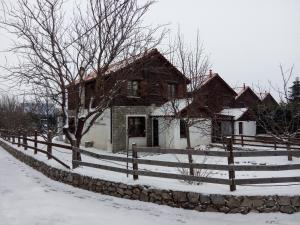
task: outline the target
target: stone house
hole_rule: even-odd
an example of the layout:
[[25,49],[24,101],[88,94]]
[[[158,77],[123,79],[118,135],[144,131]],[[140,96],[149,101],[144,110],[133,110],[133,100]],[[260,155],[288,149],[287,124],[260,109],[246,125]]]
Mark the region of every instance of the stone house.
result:
[[[177,141],[178,136],[180,140],[180,134],[184,128],[180,125],[180,121],[172,122],[168,130],[163,130],[159,129],[164,121],[158,121],[155,111],[172,99],[187,99],[187,86],[190,81],[181,73],[157,50],[154,49],[132,59],[128,59],[122,66],[122,62],[118,63],[116,68],[110,68],[111,73],[107,76],[117,77],[121,74],[124,81],[118,95],[113,102],[97,120],[89,131],[82,139],[82,143],[92,143],[95,147],[109,150],[115,152],[125,150],[130,147],[135,143],[140,146],[150,146],[171,147],[178,148],[183,147],[184,140]],[[84,80],[84,96],[81,100],[87,108],[91,98],[98,98],[93,90],[96,84],[95,73],[89,73]],[[69,115],[72,115],[71,111],[74,110],[76,96],[70,93],[76,93],[73,87],[69,87]],[[173,133],[172,139],[167,137],[166,133]],[[75,123],[75,119],[69,118],[70,123]],[[210,133],[208,137],[210,141]]]

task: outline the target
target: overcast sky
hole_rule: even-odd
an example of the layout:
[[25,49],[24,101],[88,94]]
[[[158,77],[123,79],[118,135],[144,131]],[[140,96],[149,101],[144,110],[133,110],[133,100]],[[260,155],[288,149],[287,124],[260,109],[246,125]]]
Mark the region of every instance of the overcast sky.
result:
[[[295,76],[300,76],[300,0],[181,0],[157,0],[157,2],[150,10],[146,18],[146,22],[156,24],[168,24],[174,33],[179,25],[187,41],[194,41],[198,29],[206,50],[210,56],[210,60],[214,71],[219,73],[228,83],[234,86],[245,83],[250,86],[259,82],[262,86],[267,86],[269,80],[275,83],[280,83],[280,75],[279,64],[281,63],[287,68],[293,65],[295,66]],[[2,32],[0,35],[0,50],[4,50],[8,46],[7,34]],[[1,66],[4,62],[4,53],[0,53],[0,60]]]
[[262,85],[268,86],[268,81],[270,80],[275,83],[280,83],[280,75],[279,64],[281,63],[287,68],[293,65],[295,66],[295,76],[300,76],[300,0],[183,0],[158,0],[149,13],[147,19],[149,22],[164,23],[171,23],[171,27],[175,32],[179,24],[186,39],[194,41],[196,34],[198,28],[206,50],[209,55],[214,71],[219,73],[222,77],[232,85],[242,85],[244,82],[250,86],[259,82]]

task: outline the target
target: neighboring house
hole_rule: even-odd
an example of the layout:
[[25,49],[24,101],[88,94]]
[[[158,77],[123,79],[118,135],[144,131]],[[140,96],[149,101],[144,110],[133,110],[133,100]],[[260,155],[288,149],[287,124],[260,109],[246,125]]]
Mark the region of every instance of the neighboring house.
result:
[[[206,145],[211,143],[212,125],[212,119],[209,112],[206,108],[196,108],[193,104],[193,100],[188,98],[184,99],[174,99],[165,103],[161,106],[156,108],[151,114],[152,119],[153,139],[153,146],[163,146],[171,148],[179,148],[183,149],[187,147],[187,135],[186,124],[189,123],[189,131],[191,146],[193,147],[201,145]],[[174,114],[178,112],[179,116]],[[192,106],[193,110],[189,110]],[[176,110],[172,109],[176,107]]]
[[250,88],[246,88],[237,94],[217,73],[214,73],[210,70],[208,75],[198,90],[193,92],[193,96],[197,104],[207,107],[207,111],[211,112],[212,124],[212,140],[215,141],[219,140],[223,136],[236,134],[237,135],[241,134],[246,135],[256,135],[256,124],[254,114],[250,109],[255,103],[260,101],[259,99]]
[[264,92],[266,93],[260,93],[259,95],[261,100],[261,104],[265,106],[271,107],[275,107],[278,106],[278,103],[270,93]]
[[223,108],[228,108],[232,105],[235,100],[235,98],[237,95],[235,91],[216,73],[212,73],[211,69],[199,88],[192,93],[195,103],[196,103],[201,106],[206,107],[213,113],[216,113],[220,112]]
[[260,103],[261,105],[261,101],[260,99],[250,87],[245,85],[241,88],[235,88],[235,90],[238,94],[235,99],[233,106],[235,108],[241,108],[245,107],[253,109],[257,107]]
[[255,116],[252,111],[247,108],[227,108],[229,109],[224,109],[218,114],[223,115],[224,115],[232,117],[232,122],[233,122],[232,126],[233,130],[232,134],[237,135],[244,135],[255,136],[256,134],[256,123]]
[[[94,147],[110,150],[114,152],[124,150],[128,147],[131,148],[132,142],[140,146],[151,146],[155,145],[155,137],[157,130],[151,128],[154,126],[151,114],[156,109],[171,99],[178,98],[187,98],[186,88],[189,81],[182,73],[180,73],[158,50],[154,49],[141,55],[116,64],[109,68],[108,77],[115,77],[124,79],[119,95],[114,100],[112,104],[97,120],[89,132],[83,138],[82,142],[93,142]],[[97,99],[94,89],[96,84],[95,73],[90,73],[84,80],[85,83],[83,92],[85,96],[80,100],[84,102],[86,109],[91,98]],[[76,104],[76,88],[69,86],[69,111],[71,116]],[[74,118],[70,118],[70,128],[76,122]],[[166,147],[165,145],[160,147]]]

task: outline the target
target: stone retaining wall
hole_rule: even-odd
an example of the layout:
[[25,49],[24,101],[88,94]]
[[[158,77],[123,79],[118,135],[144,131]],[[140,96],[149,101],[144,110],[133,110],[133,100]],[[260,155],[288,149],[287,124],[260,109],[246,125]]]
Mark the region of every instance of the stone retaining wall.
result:
[[244,196],[222,195],[213,194],[207,195],[197,193],[180,191],[153,189],[148,186],[136,185],[131,185],[103,180],[81,175],[73,172],[59,169],[52,167],[29,156],[17,150],[4,142],[0,141],[0,145],[16,158],[54,180],[83,189],[107,195],[128,199],[136,200],[174,207],[197,210],[202,212],[206,211],[211,212],[236,213],[241,213],[246,214],[250,212],[275,212],[292,213],[300,211],[300,196]]

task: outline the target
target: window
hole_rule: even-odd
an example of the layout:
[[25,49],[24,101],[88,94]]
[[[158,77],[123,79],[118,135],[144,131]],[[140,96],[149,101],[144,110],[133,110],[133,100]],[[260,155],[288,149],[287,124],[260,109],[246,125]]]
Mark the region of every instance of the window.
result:
[[209,95],[204,95],[204,105],[207,106],[209,105]]
[[129,137],[145,137],[145,117],[128,117],[128,133]]
[[186,138],[187,137],[186,126],[187,126],[185,121],[184,120],[180,120],[180,138]]
[[239,133],[240,135],[243,134],[243,122],[239,122]]
[[169,99],[175,98],[176,96],[176,85],[174,84],[168,84],[167,95]]
[[139,96],[139,82],[137,81],[127,81],[127,90],[128,96]]

